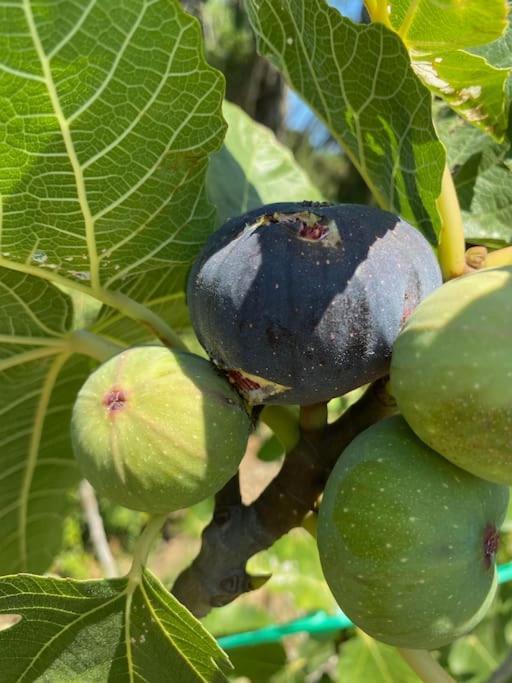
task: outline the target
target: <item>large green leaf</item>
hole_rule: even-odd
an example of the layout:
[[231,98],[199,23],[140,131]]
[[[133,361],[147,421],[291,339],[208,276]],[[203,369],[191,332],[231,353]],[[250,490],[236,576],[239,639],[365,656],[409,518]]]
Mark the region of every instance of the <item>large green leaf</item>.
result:
[[340,679],[344,683],[393,683],[420,683],[420,680],[401,657],[395,648],[379,643],[358,630],[357,636],[342,646],[338,667]]
[[140,301],[160,289],[181,288],[185,270],[212,227],[213,211],[204,189],[208,155],[221,145],[224,127],[221,112],[223,77],[204,62],[198,22],[183,11],[178,0],[74,0],[14,0],[0,5],[0,173],[1,265],[62,282],[88,286],[101,300],[102,288],[121,289]]
[[510,72],[509,68],[498,68],[495,62],[490,63],[482,56],[469,53],[467,48],[483,45],[499,38],[507,26],[507,0],[473,0],[469,3],[453,0],[419,0],[391,0],[386,23],[399,34],[410,52],[413,68],[428,88],[468,121],[501,139],[507,127],[507,103],[505,95],[505,85]]
[[[509,14],[509,20],[506,33],[496,40],[488,44],[472,49],[475,54],[482,56],[493,66],[512,69],[512,18]],[[512,72],[507,83],[507,92],[509,100],[512,99]]]
[[424,53],[441,52],[479,46],[491,42],[501,35],[505,29],[507,16],[507,0],[472,0],[468,1],[452,0],[392,0],[388,5],[390,11],[389,18],[393,28],[400,31],[402,37],[412,49]]
[[452,171],[463,215],[466,239],[471,242],[485,244],[489,246],[501,246],[512,243],[512,152],[509,141],[500,144],[484,133],[464,123],[461,119],[442,110],[438,118],[438,130],[447,150],[448,162]]
[[322,200],[322,196],[295,161],[289,149],[279,142],[270,130],[254,121],[238,107],[225,101],[223,111],[229,126],[223,148],[212,157],[209,169],[207,183],[210,198],[217,207],[219,225],[234,216],[267,203],[282,201]]
[[170,680],[182,683],[220,683],[227,681],[226,674],[230,669],[229,660],[201,625],[177,602],[154,576],[146,571],[141,582],[134,586],[125,578],[106,581],[76,581],[24,575],[6,577],[0,580],[0,614],[19,614],[21,621],[9,629],[0,633],[0,648],[3,653],[0,678],[5,683],[27,683],[31,681],[46,681],[54,683],[118,681],[144,681],[154,683]]
[[[280,201],[321,200],[321,195],[295,161],[289,149],[282,145],[268,128],[255,122],[236,105],[224,102],[223,114],[229,125],[223,148],[211,157],[207,178],[207,188],[210,199],[217,208],[217,224],[221,224],[230,217],[235,216],[266,203]],[[156,288],[154,282],[147,282],[143,298],[145,305],[178,331],[190,326],[184,295],[172,274],[166,275]],[[104,308],[93,330],[114,339],[132,344],[152,339],[147,330],[134,327],[132,322],[121,314]],[[132,282],[126,282],[126,293],[133,294],[131,288],[134,283],[140,294],[140,284],[136,279]]]
[[445,158],[442,146],[437,139],[431,120],[431,96],[413,72],[407,51],[399,37],[380,24],[357,25],[342,16],[322,0],[248,0],[247,7],[251,22],[256,32],[260,51],[271,59],[283,72],[291,85],[320,117],[351,158],[382,207],[394,210],[418,226],[431,241],[435,242],[440,223],[435,202],[440,193]]
[[0,573],[31,570],[42,571],[48,568],[60,543],[62,521],[69,504],[67,492],[78,479],[78,472],[72,455],[68,427],[71,407],[75,396],[89,369],[89,361],[71,356],[72,347],[67,336],[73,321],[71,299],[50,284],[33,277],[2,269],[0,273],[0,413],[1,417],[0,456]]
[[413,58],[412,65],[418,75],[434,94],[442,98],[455,111],[470,123],[484,130],[498,139],[502,139],[507,128],[508,112],[508,104],[505,92],[505,87],[509,74],[509,69],[500,69],[493,67],[482,57],[461,50],[420,56],[420,58]]

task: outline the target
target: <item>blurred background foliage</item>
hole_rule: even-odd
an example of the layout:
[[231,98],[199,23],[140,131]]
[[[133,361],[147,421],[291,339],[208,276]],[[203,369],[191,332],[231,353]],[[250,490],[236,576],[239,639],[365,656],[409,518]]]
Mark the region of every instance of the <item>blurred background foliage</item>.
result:
[[[299,99],[287,89],[281,75],[256,53],[255,42],[241,0],[182,0],[185,7],[200,19],[203,29],[207,60],[226,75],[226,98],[237,104],[255,120],[269,127],[290,150],[325,198],[335,202],[370,203],[371,196],[356,170],[325,128]],[[256,683],[415,683],[419,680],[392,648],[379,644],[355,628],[313,634],[300,633],[277,642],[238,648],[228,651],[236,670],[232,680]],[[213,610],[204,620],[205,626],[217,637],[286,622],[322,610],[335,614],[337,607],[323,579],[315,539],[304,529],[295,529],[277,542],[271,549],[252,558],[248,568],[251,573],[272,575],[264,587],[245,595],[226,607]],[[512,659],[508,659],[512,644],[512,584],[503,584],[489,614],[474,632],[435,654],[457,680],[466,683],[512,683]],[[162,539],[152,556],[149,567],[169,586],[198,552],[202,530],[211,517],[214,501],[208,500],[188,510],[170,515]],[[283,454],[279,443],[263,424],[251,437],[241,471],[242,494],[245,502],[253,500],[279,470]],[[87,524],[79,511],[66,519],[64,546],[53,567],[53,574],[81,579],[102,576],[102,569],[95,558]],[[129,568],[134,543],[148,516],[100,500],[100,509],[111,549],[121,574]],[[460,192],[475,162],[474,156],[461,157],[460,125],[446,107],[438,106],[436,110],[439,131],[459,178]],[[503,530],[499,559],[500,563],[512,561],[512,506]],[[331,4],[355,20],[364,20],[360,0],[331,0]],[[329,407],[331,420],[341,414],[353,397],[332,400]],[[196,353],[201,351],[190,330],[183,330],[187,342]],[[488,144],[481,133],[471,130],[481,148]],[[476,238],[475,243],[486,243],[485,239]]]

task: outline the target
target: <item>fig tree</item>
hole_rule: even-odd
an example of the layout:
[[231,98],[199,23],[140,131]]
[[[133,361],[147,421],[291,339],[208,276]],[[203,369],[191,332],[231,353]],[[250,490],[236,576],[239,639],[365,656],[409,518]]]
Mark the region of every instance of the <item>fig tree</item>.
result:
[[211,237],[191,270],[188,285],[188,303],[193,324],[199,340],[215,363],[224,370],[249,403],[288,403],[305,405],[328,400],[382,376],[388,371],[392,345],[404,322],[418,303],[441,283],[440,271],[431,247],[418,231],[394,215],[376,208],[356,205],[332,205],[304,202],[270,204],[230,220]]
[[241,398],[213,365],[206,360],[192,354],[172,351],[163,346],[141,346],[126,350],[105,362],[88,378],[78,394],[72,414],[72,436],[75,453],[83,473],[99,493],[126,507],[153,513],[162,513],[179,509],[195,503],[218,491],[236,472],[245,450],[250,428],[250,420]]
[[500,483],[512,485],[512,268],[485,270],[449,282],[422,303],[409,320],[394,347],[391,371],[392,390],[402,413],[411,427],[422,440],[457,465],[479,476]]
[[321,561],[326,580],[341,608],[362,629],[377,639],[395,646],[416,649],[433,649],[448,643],[470,630],[480,621],[492,600],[496,585],[495,557],[498,544],[498,530],[505,516],[509,496],[508,488],[482,480],[450,463],[419,440],[400,416],[394,416],[374,425],[358,436],[342,454],[327,483],[319,513],[318,542]]

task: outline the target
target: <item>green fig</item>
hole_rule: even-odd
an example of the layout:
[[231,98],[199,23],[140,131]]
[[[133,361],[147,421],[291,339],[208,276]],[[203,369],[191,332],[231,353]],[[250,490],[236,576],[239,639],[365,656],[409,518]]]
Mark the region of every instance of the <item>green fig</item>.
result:
[[83,473],[99,493],[126,507],[153,513],[163,513],[189,506],[217,492],[236,472],[244,454],[250,429],[250,420],[242,400],[226,380],[207,360],[192,354],[172,351],[163,346],[140,346],[123,351],[100,366],[87,380],[77,396],[72,415],[72,437],[75,454]]
[[498,530],[505,516],[509,495],[508,488],[482,480],[453,465],[419,440],[400,416],[394,416],[374,425],[358,436],[343,453],[329,478],[320,507],[318,529],[318,545],[325,578],[339,605],[353,622],[370,635],[388,644],[411,649],[433,649],[448,643],[470,630],[481,620],[493,598],[496,586],[495,558],[498,542]]
[[410,317],[394,345],[391,369],[391,387],[401,412],[413,430],[425,443],[457,465],[480,477],[503,484],[512,485],[512,267],[486,270],[448,282],[422,302]]

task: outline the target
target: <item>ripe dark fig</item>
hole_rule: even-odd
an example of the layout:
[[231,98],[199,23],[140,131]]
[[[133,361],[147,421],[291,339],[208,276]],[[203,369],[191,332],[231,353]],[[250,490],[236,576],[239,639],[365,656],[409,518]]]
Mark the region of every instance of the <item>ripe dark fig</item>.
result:
[[172,351],[162,346],[141,346],[126,350],[101,365],[86,381],[79,393],[74,406],[72,420],[72,436],[75,453],[83,473],[99,493],[124,506],[152,513],[163,513],[189,506],[217,492],[236,472],[244,454],[250,428],[250,420],[242,400],[222,375],[206,360],[192,354]]
[[402,413],[411,427],[423,441],[454,463],[480,477],[503,484],[512,485],[512,267],[481,271],[447,283],[419,306],[398,338],[394,347],[391,370],[392,389]]
[[509,495],[508,488],[482,480],[455,466],[420,441],[399,415],[374,425],[357,437],[342,454],[327,483],[319,513],[318,542],[321,561],[326,580],[341,608],[362,629],[375,638],[391,645],[415,649],[433,649],[448,643],[470,630],[481,620],[494,596],[496,585],[495,559],[498,543],[498,530],[505,517]]
[[332,205],[305,202],[267,205],[231,220],[213,234],[191,270],[188,285],[188,303],[193,324],[199,340],[215,363],[224,370],[249,403],[310,404],[331,399],[384,375],[388,371],[392,345],[404,322],[418,303],[441,283],[441,274],[431,247],[419,232],[393,214],[372,207],[353,205]]

